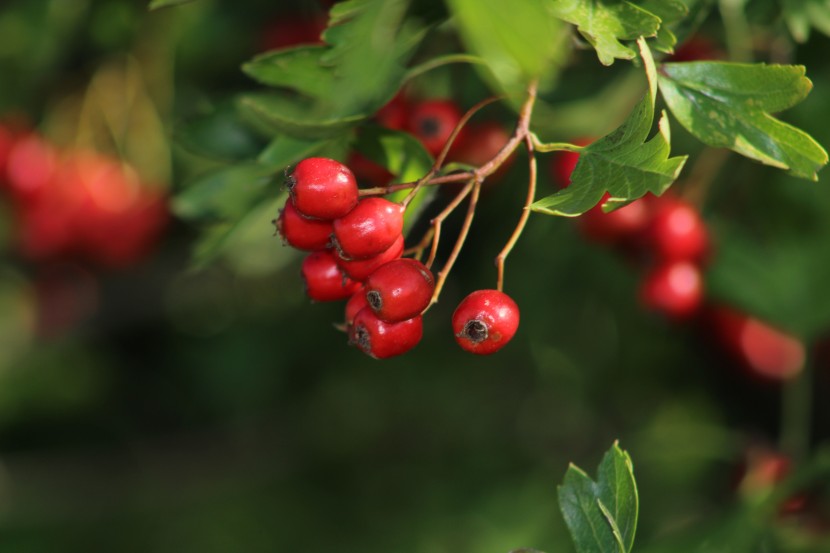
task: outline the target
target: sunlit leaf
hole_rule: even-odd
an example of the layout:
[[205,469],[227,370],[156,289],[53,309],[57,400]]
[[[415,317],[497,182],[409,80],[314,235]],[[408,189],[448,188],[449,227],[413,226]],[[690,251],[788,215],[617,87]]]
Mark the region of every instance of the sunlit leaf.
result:
[[615,59],[633,59],[636,55],[636,50],[624,44],[623,41],[633,41],[640,37],[651,37],[656,35],[662,21],[658,16],[635,4],[624,0],[558,0],[550,2],[554,14],[563,20],[575,25],[580,34],[595,48],[600,62],[605,65],[611,65]]
[[659,81],[660,90],[673,114],[687,130],[709,146],[728,148],[747,157],[788,171],[795,176],[816,180],[816,174],[828,161],[827,153],[814,139],[804,132],[773,117],[772,113],[787,109],[803,100],[812,88],[812,83],[805,76],[805,68],[801,66],[729,63],[725,62],[692,62],[688,63],[668,63],[661,66]]
[[607,191],[611,196],[604,206],[610,209],[642,196],[649,192],[660,195],[676,180],[686,160],[686,156],[670,157],[670,136],[668,120],[664,113],[660,120],[658,134],[647,140],[652,127],[655,105],[656,82],[655,67],[647,47],[643,43],[641,47],[649,85],[647,92],[623,124],[614,131],[580,150],[579,160],[571,176],[570,186],[532,204],[532,210],[549,214],[571,216],[582,214],[597,204]]

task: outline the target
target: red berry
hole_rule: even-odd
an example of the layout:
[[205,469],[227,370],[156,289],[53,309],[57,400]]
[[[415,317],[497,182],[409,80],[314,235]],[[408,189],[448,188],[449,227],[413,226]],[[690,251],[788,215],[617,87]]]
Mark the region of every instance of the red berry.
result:
[[325,249],[329,245],[333,231],[333,225],[331,221],[304,218],[294,207],[293,202],[289,196],[276,222],[277,229],[285,242],[298,249],[312,251]]
[[699,34],[692,36],[676,48],[675,53],[665,60],[671,62],[685,62],[724,59],[724,54],[710,38]]
[[321,33],[325,30],[327,22],[325,17],[311,17],[291,13],[281,15],[277,20],[265,27],[261,40],[261,49],[265,51],[290,47],[305,44],[322,44]]
[[399,235],[393,245],[383,252],[375,256],[366,259],[358,260],[344,260],[338,256],[338,263],[345,274],[354,280],[359,281],[364,281],[379,267],[401,256],[404,249],[404,240],[403,235]]
[[6,171],[10,190],[16,199],[26,202],[34,201],[42,194],[55,174],[58,163],[58,155],[54,148],[47,142],[34,133],[17,140],[9,151],[6,163]]
[[418,260],[406,258],[391,261],[379,267],[367,279],[364,287],[366,298],[370,307],[380,319],[386,322],[396,322],[411,318],[421,313],[430,303],[435,286],[434,277],[428,268]]
[[600,203],[578,218],[578,222],[581,230],[587,238],[600,243],[615,243],[637,238],[643,233],[650,221],[650,209],[648,201],[644,198],[636,200],[623,207],[607,213],[602,210],[602,205],[611,195],[606,193]]
[[703,282],[699,267],[689,261],[672,261],[657,266],[646,275],[640,290],[642,303],[648,308],[662,313],[670,317],[680,319],[688,317],[695,313],[701,304],[703,293]]
[[380,254],[392,246],[401,234],[403,229],[403,207],[399,204],[380,198],[372,197],[361,200],[354,209],[342,217],[334,220],[334,242],[341,256],[346,259],[365,259]]
[[335,254],[329,250],[311,252],[302,263],[302,276],[305,283],[306,293],[312,300],[321,301],[334,301],[348,298],[360,288],[360,283],[354,282],[343,274],[336,262]]
[[[456,141],[449,154],[450,161],[456,161],[476,167],[484,165],[495,157],[507,143],[510,139],[510,135],[501,124],[493,121],[486,121],[479,123],[475,123],[465,128]],[[515,158],[515,154],[507,158],[485,183],[492,183],[501,178],[506,174]]]
[[349,331],[350,343],[354,344],[367,354],[378,359],[386,358],[402,354],[410,350],[421,340],[423,331],[421,315],[400,322],[390,323],[380,320],[368,306],[358,312]]
[[395,130],[401,130],[406,126],[407,118],[407,114],[410,108],[406,98],[400,92],[386,104],[376,113],[375,118],[380,125],[387,128]]
[[453,130],[462,117],[462,113],[456,104],[450,100],[429,100],[415,104],[410,111],[407,123],[407,129],[418,138],[432,155],[437,155],[443,149]]
[[348,327],[353,324],[355,317],[359,311],[368,306],[365,294],[362,287],[361,287],[350,297],[345,306],[345,323]]
[[519,310],[517,305],[508,295],[496,290],[478,290],[468,295],[458,306],[452,316],[452,325],[457,343],[465,350],[475,354],[486,355],[494,353],[503,347],[512,339],[519,325]]
[[803,369],[806,356],[805,346],[801,340],[753,317],[728,308],[715,308],[712,313],[712,326],[718,338],[729,351],[753,374],[770,380],[786,380],[795,376]]
[[299,162],[286,177],[286,183],[297,211],[308,217],[328,220],[337,218],[346,214],[356,206],[358,201],[358,187],[353,173],[344,165],[334,160],[326,158],[308,158]]
[[347,165],[348,165],[361,185],[370,186],[384,186],[390,182],[395,176],[383,166],[375,162],[358,152],[354,151],[349,154]]
[[703,258],[707,252],[709,241],[707,229],[705,224],[696,208],[692,205],[680,199],[663,197],[656,202],[655,209],[648,233],[650,241],[656,255],[663,259],[697,261]]

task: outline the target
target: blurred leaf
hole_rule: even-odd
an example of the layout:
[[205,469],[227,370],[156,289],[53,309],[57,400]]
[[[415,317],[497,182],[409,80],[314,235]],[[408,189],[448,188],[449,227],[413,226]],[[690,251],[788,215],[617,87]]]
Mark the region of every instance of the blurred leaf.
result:
[[195,0],[152,0],[149,5],[149,9],[151,10],[188,3]]
[[249,116],[256,119],[261,123],[267,126],[275,133],[285,133],[294,137],[312,139],[330,138],[342,134],[355,125],[366,119],[369,115],[359,114],[347,116],[333,116],[329,110],[322,110],[313,104],[298,98],[276,93],[252,93],[241,96],[239,107]]
[[246,214],[253,206],[264,198],[268,192],[275,191],[275,167],[255,162],[248,162],[235,165],[210,172],[202,176],[175,197],[172,202],[172,208],[177,215],[186,219],[210,219],[224,221],[234,221]]
[[795,176],[816,180],[816,172],[828,162],[827,153],[812,137],[800,130],[773,117],[770,113],[787,109],[803,100],[812,88],[812,84],[805,76],[805,67],[798,66],[754,64],[754,65],[721,62],[688,62],[662,64],[659,80],[660,89],[671,111],[686,129],[706,144],[717,147],[725,147],[768,165],[788,170]]
[[636,55],[635,50],[623,44],[622,40],[634,40],[640,37],[651,37],[656,35],[661,23],[661,18],[644,8],[627,1],[591,0],[562,0],[550,3],[554,14],[563,20],[576,25],[579,32],[596,50],[600,62],[604,65],[611,65],[615,58],[624,59],[633,59]]
[[298,139],[283,135],[279,135],[260,153],[258,160],[259,162],[280,170],[304,158],[311,156],[326,146],[326,142]]
[[803,43],[809,39],[811,27],[815,28],[826,35],[830,36],[830,0],[782,0],[784,18],[795,41]]
[[257,56],[242,66],[244,72],[262,84],[277,87],[286,87],[308,96],[324,100],[333,98],[337,89],[335,83],[335,75],[332,68],[322,65],[320,59],[327,49],[321,46],[303,46],[300,47],[270,52]]
[[551,73],[557,57],[563,49],[560,42],[567,34],[562,32],[562,26],[553,15],[551,5],[541,0],[528,0],[520,2],[506,3],[499,0],[448,0],[448,4],[468,50],[484,59],[490,68],[489,79],[494,78],[507,92],[522,95],[525,91],[528,83],[532,80],[546,77]]
[[258,152],[262,145],[260,140],[242,121],[234,105],[229,102],[215,107],[211,113],[191,119],[178,127],[175,132],[177,144],[194,153],[219,161],[235,161],[252,157]]
[[660,27],[653,41],[653,45],[656,50],[668,53],[672,53],[674,47],[677,42],[677,38],[671,28],[683,21],[689,14],[689,7],[680,0],[643,0],[637,4],[642,8],[659,17],[661,21]]
[[335,4],[331,9],[329,26],[322,36],[330,46],[321,58],[323,64],[335,67],[338,80],[337,94],[330,98],[334,104],[334,113],[341,114],[372,113],[388,101],[400,87],[405,71],[406,64],[425,35],[425,30],[412,19],[406,19],[409,0],[351,0]]
[[578,553],[628,553],[632,548],[637,524],[638,512],[638,495],[630,456],[615,443],[605,454],[598,468],[598,478],[595,483],[582,469],[572,465],[568,468],[563,483],[558,489],[560,507]]
[[830,259],[827,255],[828,232],[805,234],[761,242],[751,237],[747,232],[733,225],[722,225],[718,230],[718,255],[707,273],[707,287],[712,295],[808,340],[824,335],[830,325],[830,296],[825,292],[830,281]]
[[531,207],[534,211],[555,215],[576,216],[590,209],[600,201],[606,191],[611,195],[605,207],[619,206],[650,192],[660,196],[678,176],[686,160],[686,156],[670,157],[670,136],[668,120],[663,112],[659,125],[659,132],[650,140],[646,142],[652,126],[654,113],[656,86],[655,66],[646,45],[642,44],[642,51],[649,87],[648,91],[623,124],[610,134],[579,150],[579,160],[571,176],[571,183],[568,187],[534,203]]

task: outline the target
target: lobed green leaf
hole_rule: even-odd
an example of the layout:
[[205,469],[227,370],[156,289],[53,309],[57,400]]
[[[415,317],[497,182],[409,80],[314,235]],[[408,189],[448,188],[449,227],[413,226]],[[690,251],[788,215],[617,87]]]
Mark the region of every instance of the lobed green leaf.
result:
[[649,192],[660,195],[676,180],[686,160],[686,156],[670,157],[670,132],[668,120],[664,112],[659,122],[657,134],[647,141],[652,126],[655,106],[656,82],[656,69],[645,41],[641,39],[640,45],[648,82],[648,91],[623,124],[613,132],[579,150],[580,154],[579,160],[571,176],[571,183],[567,188],[531,204],[531,210],[554,215],[577,216],[594,207],[607,192],[611,196],[603,208],[608,209],[620,206]]
[[268,86],[289,88],[307,96],[324,100],[333,97],[337,89],[334,71],[331,66],[324,66],[321,62],[321,57],[328,50],[322,46],[301,46],[299,47],[273,51],[257,56],[242,66],[244,72],[257,81]]
[[567,470],[563,483],[558,488],[560,508],[578,553],[629,553],[632,549],[637,524],[639,499],[630,456],[615,443],[605,454],[598,468],[596,481],[592,480],[583,470],[573,465]]
[[804,99],[812,87],[803,66],[728,63],[724,62],[694,62],[690,63],[667,63],[662,65],[659,80],[659,87],[672,113],[685,128],[703,142],[713,147],[724,147],[768,165],[787,170],[794,176],[816,180],[816,174],[828,161],[827,152],[808,134],[773,117],[770,113],[787,109]]
[[[615,59],[632,59],[637,55],[635,50],[621,42],[635,40],[641,37],[654,37],[661,25],[661,18],[644,8],[626,0],[559,0],[549,2],[555,16],[576,26],[578,31],[595,49],[602,65],[611,65]],[[664,36],[663,41],[670,40]]]

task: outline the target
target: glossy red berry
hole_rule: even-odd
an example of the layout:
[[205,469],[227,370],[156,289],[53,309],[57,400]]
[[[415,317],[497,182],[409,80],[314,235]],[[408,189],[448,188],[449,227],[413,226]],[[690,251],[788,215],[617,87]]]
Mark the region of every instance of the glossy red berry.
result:
[[315,219],[310,219],[301,215],[295,208],[293,202],[289,196],[276,222],[276,227],[284,242],[298,249],[312,251],[325,249],[329,245],[333,231],[333,225],[331,221]]
[[349,298],[360,288],[360,283],[353,281],[344,275],[338,265],[334,253],[329,250],[311,252],[303,262],[301,272],[305,285],[306,292],[310,299],[317,301],[334,301]]
[[355,317],[359,311],[368,306],[365,294],[362,287],[361,287],[350,297],[345,306],[345,323],[348,327],[353,324]]
[[365,259],[380,254],[392,246],[401,234],[403,229],[403,216],[404,210],[401,205],[381,198],[372,197],[361,200],[354,209],[342,217],[334,220],[334,242],[341,256],[346,259]]
[[297,211],[307,217],[326,220],[335,219],[349,213],[357,204],[359,195],[356,179],[349,168],[337,161],[326,158],[306,158],[298,163],[286,176],[286,184]]
[[427,150],[433,155],[437,155],[444,147],[452,132],[462,117],[462,113],[456,104],[450,100],[428,100],[417,103],[411,108],[407,122],[407,129],[419,139]]
[[383,252],[375,256],[366,259],[356,260],[347,260],[343,259],[338,256],[338,263],[346,275],[357,281],[364,281],[379,267],[401,256],[404,249],[404,240],[403,235],[399,235],[393,245]]
[[429,305],[434,291],[435,283],[432,272],[418,260],[407,258],[392,260],[378,268],[366,280],[364,290],[368,304],[378,317],[385,322],[396,322],[411,318],[419,314]]
[[393,323],[388,323],[379,319],[369,307],[359,311],[356,315],[349,331],[350,342],[358,347],[365,353],[375,358],[380,359],[396,356],[405,353],[418,344],[422,337],[423,331],[422,317],[419,315],[413,318]]
[[486,355],[494,353],[506,345],[516,333],[519,323],[519,310],[517,305],[508,295],[496,290],[478,290],[468,295],[458,306],[452,316],[452,325],[456,341],[464,350],[481,355]]
[[687,202],[676,198],[663,197],[657,200],[648,233],[650,242],[656,255],[663,259],[700,261],[707,253],[709,242],[708,232],[705,224],[696,208]]
[[617,243],[640,237],[649,225],[651,212],[648,200],[643,197],[613,211],[607,213],[602,210],[602,204],[611,196],[606,193],[600,203],[585,213],[577,219],[581,231],[589,239],[601,243]]
[[670,317],[679,319],[686,318],[694,314],[700,306],[703,296],[703,281],[699,266],[687,261],[671,261],[659,265],[652,269],[645,277],[641,285],[640,294],[641,300],[646,307]]

